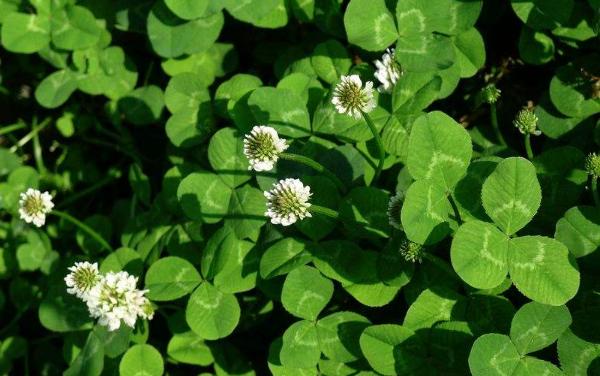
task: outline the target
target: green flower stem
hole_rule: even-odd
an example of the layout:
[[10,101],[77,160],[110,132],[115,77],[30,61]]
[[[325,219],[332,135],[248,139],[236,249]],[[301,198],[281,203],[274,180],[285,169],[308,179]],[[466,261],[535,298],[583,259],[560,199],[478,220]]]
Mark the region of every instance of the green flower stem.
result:
[[505,146],[507,145],[505,140],[500,130],[498,122],[496,104],[491,102],[490,107],[490,116],[492,125],[497,139],[501,144]]
[[20,121],[18,123],[11,125],[3,127],[0,130],[0,136],[6,134],[7,134],[20,129],[26,128],[26,124],[24,122]]
[[63,208],[84,197],[109,184],[113,181],[121,177],[121,171],[116,169],[109,171],[107,176],[93,185],[77,192],[56,206],[58,208]]
[[105,249],[111,252],[113,251],[112,247],[109,244],[103,237],[90,227],[84,223],[75,218],[68,213],[57,210],[53,210],[49,213],[70,222],[87,234],[95,240]]
[[338,188],[342,193],[346,192],[346,188],[341,180],[335,175],[319,163],[310,158],[301,155],[290,153],[282,153],[278,156],[282,159],[292,161],[303,164],[313,169],[318,172],[323,174],[331,180]]
[[600,207],[600,199],[597,185],[598,177],[594,176],[591,176],[591,190],[595,205],[598,207]]
[[338,212],[328,208],[313,204],[312,203],[308,210],[312,213],[316,213],[320,214],[336,219],[340,216]]
[[379,159],[373,180],[373,183],[377,181],[380,175],[383,168],[385,157],[385,152],[381,138],[377,129],[368,114],[364,112],[361,112],[375,139],[379,154]]
[[528,159],[531,160],[533,159],[533,154],[531,144],[531,134],[529,133],[528,132],[525,136],[525,146]]
[[459,225],[462,224],[462,220],[458,207],[451,194],[447,194],[449,195],[447,196],[450,203],[454,212],[455,218],[458,221]]
[[26,135],[18,141],[15,145],[10,148],[10,152],[14,153],[15,152],[26,144],[32,139],[49,124],[52,119],[51,118],[47,118],[38,125],[33,127],[33,129]]

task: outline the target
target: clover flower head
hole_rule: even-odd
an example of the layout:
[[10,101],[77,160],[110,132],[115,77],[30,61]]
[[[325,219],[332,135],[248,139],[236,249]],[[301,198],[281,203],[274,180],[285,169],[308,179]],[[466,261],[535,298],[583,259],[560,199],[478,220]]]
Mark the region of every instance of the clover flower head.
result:
[[404,194],[402,192],[398,192],[390,198],[388,205],[387,213],[389,224],[393,227],[397,229],[402,229],[402,225],[400,220],[400,216],[404,198]]
[[378,70],[374,74],[381,84],[377,90],[382,93],[387,93],[391,92],[394,86],[398,81],[402,74],[402,70],[399,63],[395,59],[395,49],[390,49],[388,48],[380,60],[375,60],[374,64]]
[[150,301],[144,295],[149,290],[140,290],[136,288],[137,281],[137,277],[132,276],[122,270],[121,272],[110,272],[103,276],[100,280],[89,292],[87,302],[88,309],[91,317],[97,318],[100,325],[107,326],[109,331],[117,330],[123,321],[128,326],[133,328],[138,316],[144,318],[150,319],[154,316]]
[[244,141],[244,153],[250,163],[249,170],[262,171],[268,171],[272,170],[279,157],[280,154],[289,147],[285,139],[281,139],[274,128],[262,125],[258,125],[253,127],[250,133],[245,136]]
[[348,76],[341,76],[341,80],[336,86],[333,92],[332,103],[336,108],[339,113],[344,113],[357,119],[360,119],[363,112],[367,113],[373,110],[376,106],[375,100],[373,94],[373,82],[367,81],[363,89],[362,81],[358,75],[352,75]]
[[417,243],[415,243],[405,238],[404,238],[400,245],[400,252],[406,261],[414,263],[419,262],[417,263],[422,263],[423,251],[423,246]]
[[42,192],[36,189],[30,188],[25,192],[21,194],[19,203],[20,207],[19,210],[20,218],[28,223],[32,223],[39,228],[45,224],[46,216],[52,209],[54,205],[52,201],[52,196],[47,192]]
[[538,130],[537,127],[538,118],[533,111],[528,108],[524,108],[518,113],[513,123],[518,129],[522,134],[532,134],[537,136],[541,134],[541,131]]
[[81,262],[77,262],[67,269],[71,272],[63,279],[68,287],[67,292],[74,295],[87,302],[89,292],[102,278],[98,270],[98,263]]
[[500,97],[501,93],[501,89],[500,91],[494,84],[488,84],[483,90],[483,97],[485,102],[489,104],[492,104],[497,102]]
[[312,217],[308,209],[312,205],[308,202],[312,194],[309,186],[305,186],[300,180],[289,178],[280,181],[274,185],[270,191],[265,191],[264,194],[267,199],[267,210],[264,214],[271,218],[271,223],[276,224],[280,224],[284,226],[288,226],[307,217]]
[[591,175],[595,178],[596,178],[600,177],[600,156],[595,153],[591,153],[586,157],[585,162],[585,168],[588,174]]

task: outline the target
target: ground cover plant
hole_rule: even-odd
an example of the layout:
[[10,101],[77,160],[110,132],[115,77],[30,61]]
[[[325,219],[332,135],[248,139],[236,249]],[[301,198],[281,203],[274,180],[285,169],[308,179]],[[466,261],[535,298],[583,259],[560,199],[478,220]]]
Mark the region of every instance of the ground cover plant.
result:
[[600,175],[600,0],[118,0],[0,0],[0,374],[21,375],[522,375],[600,375],[600,193],[597,186]]

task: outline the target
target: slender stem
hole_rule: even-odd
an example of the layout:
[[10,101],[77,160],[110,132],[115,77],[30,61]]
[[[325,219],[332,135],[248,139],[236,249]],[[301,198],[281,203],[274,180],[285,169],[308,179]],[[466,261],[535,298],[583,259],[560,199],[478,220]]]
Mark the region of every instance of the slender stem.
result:
[[79,191],[68,198],[56,206],[58,209],[63,208],[76,201],[101,188],[115,180],[121,177],[121,170],[110,170],[107,176],[103,179],[91,186]]
[[597,185],[598,177],[594,176],[591,176],[591,190],[595,205],[598,207],[600,207],[600,199]]
[[26,135],[17,142],[17,144],[10,148],[10,152],[16,152],[17,149],[21,148],[26,144],[36,135],[48,125],[52,119],[51,118],[47,118],[43,121],[37,126],[33,127],[33,129]]
[[452,207],[454,212],[455,218],[459,224],[459,225],[462,224],[462,219],[457,205],[452,196],[452,194],[448,194],[448,199]]
[[379,159],[373,180],[373,183],[377,181],[382,171],[385,158],[385,151],[378,131],[368,114],[364,112],[361,112],[374,137],[378,149],[379,155]]
[[531,134],[529,133],[528,132],[525,136],[525,146],[528,159],[531,160],[533,159],[533,154],[531,146]]
[[103,237],[90,227],[84,223],[75,218],[68,213],[57,210],[52,210],[50,213],[58,217],[70,222],[87,234],[95,240],[105,249],[111,252],[113,251],[112,247],[109,244]]
[[[33,151],[34,157],[38,171],[43,175],[47,173],[47,170],[45,166],[43,161],[42,150],[39,139],[39,137],[38,133],[35,133],[33,137]],[[35,122],[37,123],[37,119]]]
[[18,123],[11,125],[3,127],[0,130],[0,136],[20,129],[26,128],[26,124],[24,122],[20,121]]
[[340,216],[338,212],[328,208],[313,204],[310,205],[309,211],[313,213],[317,213],[320,214],[336,219]]
[[491,102],[490,107],[490,116],[493,129],[497,139],[502,145],[506,146],[506,142],[500,130],[498,122],[496,104]]
[[291,153],[282,153],[279,155],[281,159],[288,160],[303,164],[313,169],[318,172],[323,174],[331,180],[337,186],[340,191],[345,192],[346,188],[343,183],[336,175],[332,173],[322,165],[310,158],[304,156]]

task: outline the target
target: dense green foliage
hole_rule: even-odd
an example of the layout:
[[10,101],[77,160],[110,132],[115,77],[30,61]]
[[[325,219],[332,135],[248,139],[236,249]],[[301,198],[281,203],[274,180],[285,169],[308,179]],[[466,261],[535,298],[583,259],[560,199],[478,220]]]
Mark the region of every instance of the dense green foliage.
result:
[[[380,375],[600,375],[600,203],[597,185],[600,173],[600,137],[600,0],[0,0],[0,374],[29,375]],[[101,274],[124,270],[135,277],[156,311],[153,318],[111,331],[89,316],[86,304],[68,293],[64,278],[75,261],[98,263]],[[395,48],[392,59],[402,73],[390,92],[375,91],[376,108],[357,119],[337,111],[331,97],[342,76],[355,75],[378,86],[375,63],[388,48]],[[312,216],[289,226],[273,224],[266,215],[267,199],[263,193],[283,178],[298,178],[311,189]],[[256,125],[269,125],[288,141],[290,157],[281,157],[272,171],[251,171],[244,150],[244,137]],[[33,187],[52,194],[55,207],[42,228],[24,222],[19,211],[21,193]]]

